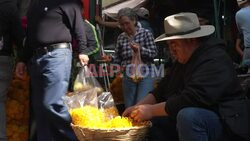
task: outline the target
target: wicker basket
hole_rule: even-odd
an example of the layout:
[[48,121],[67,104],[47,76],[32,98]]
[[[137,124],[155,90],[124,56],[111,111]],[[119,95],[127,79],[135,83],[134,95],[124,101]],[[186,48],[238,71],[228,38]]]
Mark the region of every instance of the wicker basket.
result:
[[152,125],[151,122],[148,122],[147,124],[143,126],[127,128],[117,129],[95,129],[85,128],[75,125],[71,124],[72,127],[79,141],[145,141],[145,140],[148,130],[151,126]]

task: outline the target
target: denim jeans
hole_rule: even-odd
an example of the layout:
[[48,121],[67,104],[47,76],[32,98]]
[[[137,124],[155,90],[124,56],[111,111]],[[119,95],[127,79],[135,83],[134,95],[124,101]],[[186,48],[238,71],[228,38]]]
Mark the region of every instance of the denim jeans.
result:
[[183,108],[182,110],[178,112],[176,120],[172,118],[168,117],[157,117],[152,119],[151,121],[153,125],[151,129],[150,128],[149,140],[152,141],[169,141],[167,140],[174,141],[228,141],[225,131],[220,120],[220,118],[217,114],[212,111],[206,109],[200,108],[191,107],[187,108]]
[[7,56],[0,56],[0,141],[6,141],[6,117],[5,106],[7,90],[11,81],[12,77],[13,69],[13,65],[11,57]]
[[248,65],[246,66],[250,67],[250,47],[246,47],[243,52],[243,57],[242,61],[243,65]]
[[177,119],[177,129],[180,141],[219,141],[221,140],[226,141],[225,138],[225,133],[219,116],[214,112],[206,109],[190,107],[191,108],[185,108],[178,112]]
[[70,49],[57,49],[41,56],[33,56],[31,64],[31,81],[32,97],[31,101],[34,114],[35,121],[37,126],[37,141],[59,141],[63,140],[63,135],[71,140],[77,140],[70,126],[71,119],[67,108],[64,103],[62,98],[67,92],[68,87],[71,68],[72,52]]
[[133,106],[134,105],[139,101],[145,97],[152,89],[153,91],[153,78],[151,76],[147,76],[143,78],[140,82],[136,83],[132,81],[132,80],[129,76],[125,75],[124,74],[123,81],[123,93],[125,105],[125,107]]
[[149,130],[149,141],[179,141],[178,138],[178,136],[176,128],[176,120],[167,116],[162,116],[164,117],[154,117],[152,120],[151,118],[152,126]]

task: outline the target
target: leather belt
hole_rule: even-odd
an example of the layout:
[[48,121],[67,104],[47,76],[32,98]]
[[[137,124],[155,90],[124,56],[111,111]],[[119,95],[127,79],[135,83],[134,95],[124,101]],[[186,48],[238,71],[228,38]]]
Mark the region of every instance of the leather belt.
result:
[[39,47],[35,49],[33,54],[39,56],[47,54],[47,53],[52,51],[56,49],[67,49],[67,48],[71,49],[71,43],[58,43],[54,44],[51,44],[46,46],[40,47]]

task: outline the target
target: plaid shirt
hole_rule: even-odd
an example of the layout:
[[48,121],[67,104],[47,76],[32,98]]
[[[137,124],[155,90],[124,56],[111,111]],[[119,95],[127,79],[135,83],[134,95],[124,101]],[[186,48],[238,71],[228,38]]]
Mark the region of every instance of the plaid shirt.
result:
[[124,32],[119,35],[117,40],[114,57],[114,63],[116,63],[120,64],[124,66],[130,64],[132,59],[133,51],[129,44],[132,41],[139,44],[140,46],[140,50],[142,62],[145,64],[149,64],[153,63],[153,59],[155,58],[157,54],[157,50],[156,46],[154,42],[154,38],[152,34],[149,30],[142,28],[137,27],[136,29],[136,33],[132,38],[132,39]]

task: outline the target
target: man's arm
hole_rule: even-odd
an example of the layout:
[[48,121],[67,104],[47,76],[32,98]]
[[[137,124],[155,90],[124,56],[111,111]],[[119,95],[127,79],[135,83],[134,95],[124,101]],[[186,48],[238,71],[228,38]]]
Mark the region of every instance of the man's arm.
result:
[[95,27],[90,22],[86,20],[82,20],[84,21],[84,24],[85,30],[87,34],[86,33],[87,41],[88,50],[88,55],[91,55],[97,53],[100,49],[100,43],[99,43]]
[[21,19],[19,15],[19,13],[17,7],[13,4],[11,8],[10,19],[11,23],[10,24],[11,28],[10,29],[11,38],[13,39],[15,46],[16,44],[17,56],[18,60],[24,61],[24,57],[26,56],[24,49],[24,45],[23,43],[25,35],[24,32],[23,27],[22,29]]
[[124,111],[122,115],[125,116],[131,116],[132,113],[137,109],[139,108],[137,107],[142,107],[143,109],[144,105],[151,105],[156,103],[156,102],[155,98],[153,94],[149,93],[147,96],[140,101],[134,106],[132,106],[128,108]]
[[151,105],[156,103],[156,100],[153,94],[149,93],[148,95],[136,104],[137,105],[150,104]]
[[86,31],[85,33],[83,22],[83,18],[81,14],[82,10],[82,6],[81,2],[76,0],[71,0],[73,1],[69,1],[69,3],[62,5],[61,8],[65,15],[69,22],[69,25],[71,29],[74,34],[72,37],[75,37],[78,43],[79,49],[79,58],[82,65],[87,64],[89,59],[87,55],[86,54],[88,53],[87,44]]
[[165,106],[166,104],[167,103],[163,102],[161,103],[160,103],[152,105],[143,105],[135,106],[134,110],[131,112],[130,117],[132,118],[136,121],[143,121],[152,119],[153,117],[166,116],[168,115],[165,110]]
[[24,78],[27,73],[26,67],[25,63],[27,63],[28,59],[30,56],[29,52],[24,46],[24,36],[25,38],[24,30],[21,23],[21,19],[16,6],[12,5],[11,13],[9,16],[11,17],[11,21],[10,26],[11,24],[11,29],[10,34],[11,32],[11,38],[12,36],[15,46],[16,44],[17,56],[17,61],[16,68],[15,72],[17,77],[20,79],[24,79]]
[[153,117],[166,116],[168,115],[166,111],[165,112],[165,108],[166,102],[163,102],[159,103],[151,105],[149,104],[145,104],[133,106],[133,108],[131,108],[131,111],[127,112],[129,110],[126,110],[123,114],[123,116],[129,116],[135,120],[136,121],[143,121],[152,119]]
[[241,48],[241,40],[242,39],[238,38],[236,40],[235,48],[238,54],[242,57],[243,57],[243,50]]

